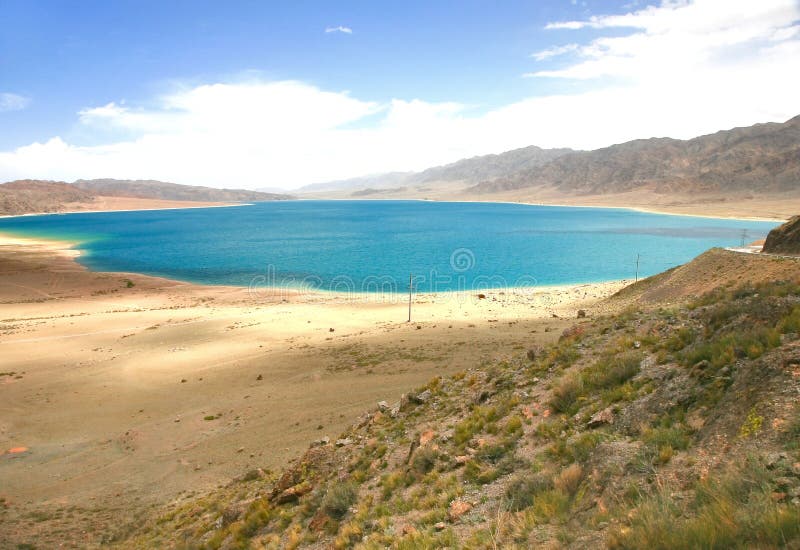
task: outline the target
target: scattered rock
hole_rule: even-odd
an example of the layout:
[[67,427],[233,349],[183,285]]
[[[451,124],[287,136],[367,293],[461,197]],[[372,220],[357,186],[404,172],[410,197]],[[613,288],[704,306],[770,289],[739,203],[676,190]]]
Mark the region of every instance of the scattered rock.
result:
[[587,428],[595,428],[607,424],[613,424],[614,416],[613,412],[611,407],[608,407],[600,411],[599,411],[592,416],[587,424]]
[[486,299],[486,295],[481,293],[480,293],[477,295],[478,299]]
[[426,430],[420,435],[419,442],[420,446],[424,446],[435,438],[436,434],[433,430]]
[[317,512],[314,516],[310,521],[308,527],[310,531],[315,532],[319,532],[324,529],[331,519],[323,510],[322,508],[319,508]]
[[448,511],[448,518],[451,522],[455,522],[459,520],[462,516],[469,512],[473,507],[471,503],[461,500],[454,500],[450,505]]
[[417,534],[419,532],[418,531],[413,525],[407,524],[402,527],[401,532],[404,536],[408,535],[412,536]]
[[434,529],[437,531],[442,531],[446,528],[446,524],[443,522],[436,522],[438,523],[434,524]]
[[311,447],[318,447],[328,445],[330,442],[330,438],[326,436],[312,442]]
[[430,398],[432,394],[430,390],[426,390],[418,394],[409,394],[408,398],[412,402],[419,404],[423,404],[427,402]]
[[481,391],[476,393],[474,397],[473,398],[473,402],[476,404],[480,404],[486,401],[491,395],[489,391],[487,390],[483,390]]
[[274,498],[275,504],[280,504],[297,501],[302,496],[310,492],[313,488],[311,484],[306,482],[301,483],[293,486],[283,491]]
[[261,374],[259,374],[256,379],[258,381],[264,380],[263,379],[263,375]]
[[348,438],[343,438],[341,439],[337,439],[335,443],[336,447],[342,447],[350,445],[353,443],[352,439]]
[[582,309],[577,311],[577,318],[585,318],[586,316],[586,311]]
[[379,401],[377,405],[379,411],[384,413],[388,411],[389,410],[389,406],[387,402],[385,401]]
[[241,515],[243,511],[242,506],[228,506],[222,513],[218,521],[220,527],[229,525],[233,523],[238,520]]
[[566,339],[578,337],[584,334],[584,328],[581,326],[575,325],[571,327],[564,330],[560,336],[559,341],[562,341]]
[[768,469],[773,469],[778,466],[780,462],[786,460],[787,456],[785,452],[772,452],[767,454],[765,458],[765,464]]
[[335,332],[335,329],[333,328],[329,328],[329,332]]

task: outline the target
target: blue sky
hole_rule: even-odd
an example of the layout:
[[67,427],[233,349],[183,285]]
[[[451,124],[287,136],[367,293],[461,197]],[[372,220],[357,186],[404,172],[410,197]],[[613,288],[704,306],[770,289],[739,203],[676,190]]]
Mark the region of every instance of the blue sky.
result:
[[[638,137],[669,135],[683,138],[733,125],[789,117],[800,112],[797,77],[783,74],[798,51],[798,3],[793,0],[765,0],[759,9],[751,1],[652,2],[46,2],[5,0],[0,11],[0,177],[153,177],[231,187],[217,175],[225,173],[227,160],[243,164],[239,179],[245,185],[294,186],[318,180],[396,169],[419,169],[429,164],[531,144],[591,148]],[[640,94],[663,88],[663,81],[686,87],[710,71],[724,84],[758,73],[766,81],[759,108],[760,88],[748,85],[744,114],[692,105],[680,125],[673,114],[656,117],[648,127],[636,104],[630,116],[614,97],[635,104]],[[185,167],[192,157],[179,143],[192,144],[196,153],[220,150],[214,165],[195,172]],[[335,143],[344,142],[353,150],[380,142],[384,151],[370,159],[345,158]],[[587,116],[585,125],[569,118],[569,112],[614,111],[622,121],[618,128],[605,117]],[[229,138],[220,146],[208,136],[246,133],[248,141],[231,150]],[[308,134],[283,144],[279,136],[300,126]],[[175,146],[175,161],[171,164],[153,151]],[[320,113],[318,126],[305,119],[297,126],[291,117]],[[247,177],[253,170],[269,171],[268,177]],[[765,86],[786,88],[777,98]],[[432,135],[430,142],[419,144],[414,136]],[[328,120],[329,110],[348,113]],[[298,164],[313,164],[316,168],[299,171]],[[265,143],[263,151],[253,150],[250,144]],[[741,96],[726,106],[743,104]]]

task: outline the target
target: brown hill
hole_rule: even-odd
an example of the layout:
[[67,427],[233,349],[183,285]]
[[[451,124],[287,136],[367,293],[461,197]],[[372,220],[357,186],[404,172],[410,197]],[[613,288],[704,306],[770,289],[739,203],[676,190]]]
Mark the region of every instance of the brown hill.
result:
[[0,215],[12,215],[36,212],[58,212],[65,210],[65,205],[92,201],[94,197],[91,193],[62,182],[31,180],[18,180],[0,185]]
[[779,254],[800,255],[800,216],[794,216],[786,223],[770,231],[763,247],[763,252],[774,254]]
[[307,185],[298,190],[302,193],[313,193],[357,190],[351,196],[360,196],[357,191],[369,189],[390,192],[410,191],[411,187],[434,182],[458,182],[468,185],[491,179],[514,175],[524,170],[532,169],[573,151],[572,149],[544,149],[534,146],[530,146],[497,154],[484,155],[460,160],[450,164],[429,168],[421,172],[396,172]]
[[638,282],[619,291],[610,301],[619,305],[635,305],[639,304],[658,305],[674,304],[700,296],[715,289],[746,284],[751,285],[766,283],[770,281],[792,279],[800,275],[800,260],[795,261],[763,255],[741,253],[718,248],[714,248],[702,254],[690,262]]
[[637,140],[592,151],[565,154],[543,165],[507,176],[485,181],[471,188],[470,192],[486,194],[535,187],[553,187],[570,195],[595,195],[627,192],[645,188],[660,193],[718,192],[741,193],[776,193],[799,190],[800,186],[800,115],[784,123],[769,123],[734,129],[686,140],[663,138]]
[[96,195],[107,196],[119,196],[152,199],[190,201],[219,202],[264,201],[289,199],[288,195],[245,190],[229,189],[221,189],[199,186],[192,186],[152,180],[133,180],[99,179],[88,180],[78,179],[71,185]]
[[71,184],[64,182],[36,180],[27,179],[0,184],[0,215],[17,215],[33,213],[61,212],[75,210],[97,210],[161,208],[190,206],[194,203],[201,205],[291,199],[288,195],[239,190],[218,189],[154,181],[124,180],[79,180]]

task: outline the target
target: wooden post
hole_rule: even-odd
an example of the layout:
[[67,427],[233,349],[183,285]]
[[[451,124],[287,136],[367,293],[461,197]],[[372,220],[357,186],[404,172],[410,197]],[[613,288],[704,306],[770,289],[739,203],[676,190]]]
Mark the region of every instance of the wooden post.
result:
[[413,281],[413,274],[410,274],[409,281],[409,290],[408,313],[408,321],[410,324],[411,320],[411,311],[412,303]]

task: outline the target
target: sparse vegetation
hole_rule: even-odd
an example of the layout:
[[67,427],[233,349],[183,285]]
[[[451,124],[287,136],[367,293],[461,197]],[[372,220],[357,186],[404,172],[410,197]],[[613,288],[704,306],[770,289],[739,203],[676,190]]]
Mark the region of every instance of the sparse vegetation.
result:
[[[188,540],[208,547],[262,545],[267,547],[324,546],[337,548],[530,547],[548,543],[567,547],[656,548],[770,548],[800,544],[800,447],[800,412],[793,400],[800,383],[794,373],[800,366],[789,351],[797,340],[799,287],[784,282],[737,289],[721,289],[686,306],[654,311],[632,309],[614,318],[593,320],[593,328],[570,333],[531,360],[521,344],[518,357],[464,370],[452,377],[436,377],[399,403],[395,412],[375,414],[340,435],[351,444],[318,446],[291,467],[291,485],[300,496],[280,501],[255,495],[278,482],[258,474],[241,481],[254,495],[243,513],[228,523],[225,512],[231,505],[205,505],[195,512],[180,508],[159,527],[161,535],[140,535],[134,542],[170,541],[174,527],[181,526]],[[227,493],[230,500],[244,499],[240,494]]]

